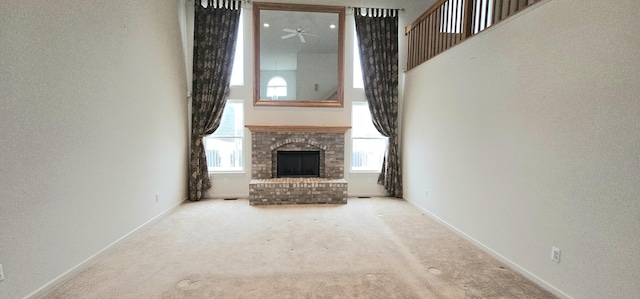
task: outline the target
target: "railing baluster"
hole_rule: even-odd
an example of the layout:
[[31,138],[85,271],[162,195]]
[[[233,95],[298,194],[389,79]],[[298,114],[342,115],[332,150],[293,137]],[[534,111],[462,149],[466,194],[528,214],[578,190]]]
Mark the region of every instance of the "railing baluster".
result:
[[415,37],[413,47],[414,51],[413,56],[412,54],[414,60],[418,63],[419,63],[419,43],[420,37],[419,26],[413,29]]
[[411,52],[409,54],[407,60],[407,69],[412,69],[415,65],[415,58],[414,60],[415,52],[414,46],[415,40],[415,31],[411,30],[408,34],[408,47]]
[[441,17],[440,24],[440,49],[439,53],[440,53],[447,49],[445,48],[446,44],[446,30],[445,25],[446,21],[445,14],[445,4],[444,2],[442,7],[441,5],[440,12],[441,10],[440,17]]
[[450,33],[452,40],[452,45],[456,45],[457,43],[457,33],[456,35],[457,29],[457,25],[458,5],[458,0],[452,0],[453,4],[452,17],[451,24],[452,24],[451,28]]
[[425,55],[426,60],[430,59],[430,51],[431,39],[432,35],[430,23],[431,16],[429,16],[422,22],[424,22],[426,26],[425,45],[426,57]]
[[[416,49],[418,49],[421,47],[426,47],[426,45],[425,36],[422,34],[418,34],[416,38]],[[428,59],[425,56],[424,60],[423,58],[419,56],[421,55],[416,55],[416,60],[417,64],[420,64]]]
[[413,54],[414,53],[412,48],[411,47],[412,37],[413,33],[411,31],[407,32],[406,33],[406,29],[404,34],[407,36],[407,51],[410,51],[408,52],[407,53],[407,69],[410,70],[413,66],[411,63],[411,57]]
[[414,56],[416,63],[418,66],[422,62],[419,55],[418,51],[422,42],[423,37],[416,31],[416,36],[414,42],[414,49],[416,49],[416,52]]
[[435,35],[435,18],[433,14],[429,16],[429,26],[430,36],[428,41],[429,43],[429,59],[433,57],[434,55]]
[[471,21],[472,14],[473,0],[463,0],[463,8],[464,12],[463,17],[463,24],[461,40],[463,40],[470,36],[472,31],[471,29],[472,27],[472,19]]
[[408,50],[407,59],[407,70],[411,69],[413,67],[412,62],[412,56],[414,52],[413,53],[412,45],[412,41],[413,31],[407,31],[405,28],[405,34],[407,37],[407,46]]
[[422,43],[423,38],[416,30],[416,36],[414,40],[414,49],[416,49],[416,53],[414,56],[415,62],[416,60],[416,65],[418,65],[422,62],[419,56],[418,51],[419,48],[421,43]]
[[433,40],[432,38],[433,46],[433,51],[431,57],[438,55],[438,38],[440,35],[440,28],[438,28],[440,17],[438,17],[437,10],[436,10],[433,15]]
[[455,30],[456,10],[456,4],[457,0],[450,0],[451,4],[450,13],[450,19],[449,23],[450,23],[449,33],[450,45],[451,47],[455,45]]
[[429,58],[429,38],[430,34],[429,30],[428,21],[429,17],[428,17],[423,20],[421,24],[423,27],[423,31],[424,33],[422,37],[421,43],[423,47],[424,51],[423,56],[424,61],[428,60]]
[[447,48],[446,49],[447,44],[446,43],[447,39],[446,30],[446,24],[447,18],[446,13],[447,15],[446,6],[446,2],[447,4],[446,0],[441,8],[441,12],[440,17],[441,15],[441,20],[440,24],[441,24],[440,30],[441,44],[440,48],[440,52],[444,52]]
[[457,29],[456,28],[457,16],[458,12],[457,10],[458,4],[458,0],[450,0],[452,1],[451,22],[451,28],[449,33],[451,37],[452,42],[452,46],[455,46],[457,43],[457,37],[456,33]]
[[426,24],[424,21],[420,23],[419,29],[420,34],[418,35],[424,38],[421,38],[421,42],[419,44],[419,52],[420,50],[419,58],[420,56],[419,61],[426,61],[426,42],[423,41],[427,34],[426,28]]
[[450,14],[449,25],[449,29],[448,33],[450,42],[450,47],[453,47],[455,44],[455,13],[456,15],[455,7],[457,0],[450,0]]
[[486,7],[485,8],[485,29],[492,25],[491,19],[489,15],[489,13],[491,10],[490,0],[485,0]]
[[472,18],[471,20],[472,24],[473,27],[471,28],[473,29],[472,34],[477,34],[475,33],[479,32],[479,6],[479,2],[477,2],[482,0],[473,0],[473,9],[471,10]]
[[446,35],[445,31],[446,31],[445,25],[446,19],[444,15],[445,13],[444,7],[446,2],[441,6],[440,11],[440,18],[441,16],[440,25],[440,49],[439,53],[440,53],[447,49],[445,48],[446,44]]
[[447,41],[447,31],[448,11],[448,1],[444,2],[442,18],[443,17],[442,23],[443,27],[442,34],[443,41],[442,51],[444,51],[448,48]]
[[441,23],[441,12],[439,7],[435,12],[436,16],[436,23],[435,34],[436,32],[435,41],[435,48],[434,55],[437,55],[440,51],[440,47],[441,27],[440,29]]
[[432,30],[431,27],[431,22],[432,16],[430,15],[424,22],[426,26],[427,35],[425,41],[426,57],[425,61],[426,60],[430,59],[431,55],[431,50],[430,45],[432,44],[431,40],[433,36]]
[[448,22],[450,17],[449,15],[449,11],[450,1],[446,1],[445,4],[443,18],[443,23],[444,29],[442,35],[443,33],[443,51],[449,48],[449,43],[448,45],[449,40],[448,29]]
[[475,19],[477,22],[477,32],[479,32],[483,30],[484,21],[483,18],[483,0],[477,0],[478,4],[477,5],[477,16]]
[[447,33],[449,44],[449,48],[455,45],[453,32],[454,32],[454,15],[455,13],[454,8],[455,0],[449,0],[449,9],[448,28],[449,26]]

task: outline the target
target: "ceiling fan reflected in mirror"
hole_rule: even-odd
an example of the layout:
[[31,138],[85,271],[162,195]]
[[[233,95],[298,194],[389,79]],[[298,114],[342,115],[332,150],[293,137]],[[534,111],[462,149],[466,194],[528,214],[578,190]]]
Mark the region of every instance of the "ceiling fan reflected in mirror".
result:
[[305,35],[309,36],[320,37],[317,35],[306,32],[310,28],[302,29],[303,28],[291,29],[286,28],[282,31],[287,32],[290,34],[286,34],[280,37],[283,39],[287,39],[296,36],[298,36],[300,40],[302,43],[306,43],[306,41],[304,37]]

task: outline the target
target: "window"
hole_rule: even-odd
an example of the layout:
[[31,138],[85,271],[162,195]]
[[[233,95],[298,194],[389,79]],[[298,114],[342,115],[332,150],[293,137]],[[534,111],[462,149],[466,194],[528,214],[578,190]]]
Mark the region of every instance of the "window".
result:
[[234,86],[235,85],[240,86],[244,85],[244,73],[243,52],[244,48],[243,31],[243,17],[244,13],[242,9],[240,15],[238,31],[237,36],[236,46],[234,55],[234,59],[231,76],[230,85]]
[[277,100],[279,96],[286,97],[287,95],[287,83],[285,79],[279,76],[275,76],[268,81],[267,88],[267,92],[266,96],[269,97],[274,100]]
[[352,146],[351,171],[356,172],[380,172],[387,145],[387,138],[381,135],[374,126],[371,117],[367,102],[352,102]]
[[364,88],[363,77],[361,66],[360,56],[359,49],[357,33],[354,28],[354,38],[353,65],[353,88]]
[[243,171],[243,138],[244,128],[243,105],[243,101],[239,100],[227,100],[220,125],[214,133],[204,138],[204,143],[207,160],[208,168],[210,172],[239,171]]

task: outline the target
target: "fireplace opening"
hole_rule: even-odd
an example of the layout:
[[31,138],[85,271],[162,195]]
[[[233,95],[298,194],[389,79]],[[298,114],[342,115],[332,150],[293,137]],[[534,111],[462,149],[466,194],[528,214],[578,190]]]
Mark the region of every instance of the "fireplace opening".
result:
[[277,151],[277,177],[320,177],[320,151]]

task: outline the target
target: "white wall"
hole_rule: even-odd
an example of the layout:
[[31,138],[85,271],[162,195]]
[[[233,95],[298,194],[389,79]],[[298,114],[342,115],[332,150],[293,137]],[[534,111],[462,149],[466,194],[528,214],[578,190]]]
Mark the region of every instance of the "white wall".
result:
[[[186,104],[187,83],[181,32],[183,17],[178,16],[184,6],[174,1],[2,1],[0,8],[0,161],[0,259],[6,278],[0,284],[0,298],[20,298],[40,288],[149,220],[182,201],[186,196],[187,119]],[[160,203],[155,201],[156,192],[160,197]]]
[[[365,101],[363,89],[354,89],[352,79],[354,24],[352,12],[348,8],[346,17],[344,79],[344,108],[311,108],[289,107],[253,107],[253,36],[252,7],[244,5],[244,41],[245,49],[244,53],[245,77],[245,86],[232,86],[229,98],[234,99],[241,99],[245,101],[245,124],[252,124],[321,125],[351,125],[351,101]],[[248,197],[251,174],[250,164],[247,164],[244,173],[233,173],[211,174],[212,186],[206,196],[215,198],[236,197]],[[428,8],[433,1],[411,0],[397,2],[392,4],[385,0],[371,1],[360,1],[325,0],[313,2],[317,4],[347,6],[380,7],[391,7],[408,8],[399,15],[400,25],[399,31],[404,33],[404,27],[414,21],[417,16]],[[350,130],[345,136],[345,177],[349,183],[348,191],[350,196],[375,196],[386,195],[384,188],[376,183],[378,174],[349,173],[350,162]],[[251,161],[251,143],[249,130],[245,130],[244,161]],[[404,67],[405,63],[404,40],[404,34],[401,34],[400,66]],[[303,1],[289,0],[269,0],[264,2],[299,3]]]
[[[640,298],[640,200],[640,109],[638,77],[640,73],[640,39],[636,29],[640,27],[640,2],[632,0],[610,2],[595,0],[553,0],[544,2],[520,16],[474,37],[406,74],[404,121],[404,171],[406,199],[415,203],[548,285],[558,294],[580,298]],[[557,264],[549,260],[552,245],[562,249],[561,263]]]

